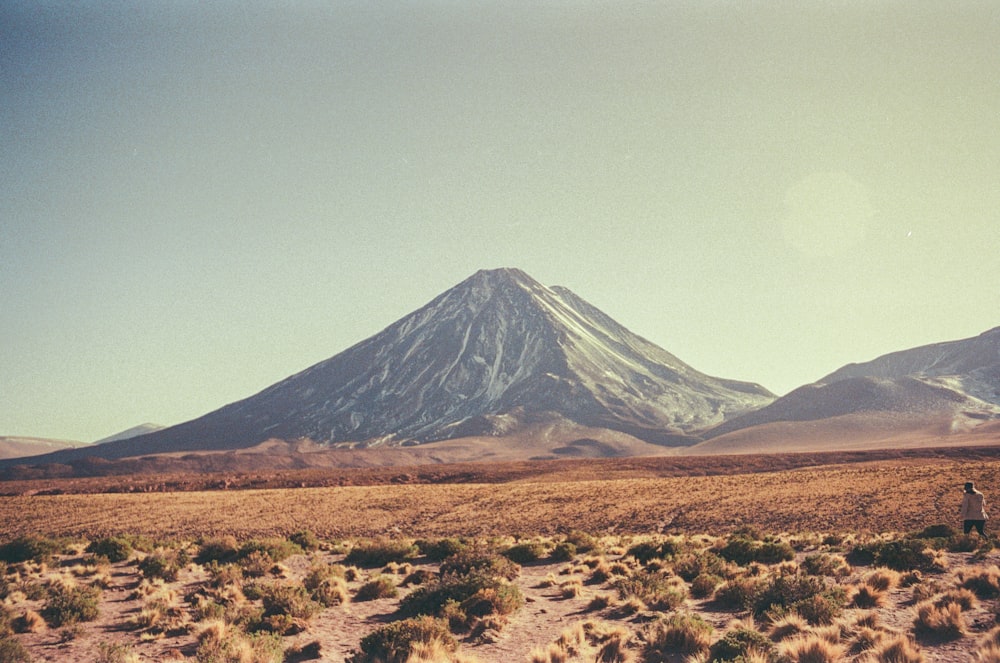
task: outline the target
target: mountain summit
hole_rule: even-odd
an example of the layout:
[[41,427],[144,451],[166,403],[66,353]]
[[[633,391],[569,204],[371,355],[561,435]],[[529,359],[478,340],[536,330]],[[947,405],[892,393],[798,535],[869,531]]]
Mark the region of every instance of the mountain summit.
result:
[[661,348],[637,336],[565,288],[543,286],[518,269],[481,270],[376,335],[253,396],[186,423],[132,439],[100,445],[86,452],[108,458],[169,452],[251,447],[269,439],[295,440],[306,438],[325,445],[360,447],[413,444],[474,435],[501,435],[526,422],[557,416],[585,426],[613,429],[656,444],[691,444],[688,433],[773,401],[775,396],[759,385],[710,377],[700,373]]

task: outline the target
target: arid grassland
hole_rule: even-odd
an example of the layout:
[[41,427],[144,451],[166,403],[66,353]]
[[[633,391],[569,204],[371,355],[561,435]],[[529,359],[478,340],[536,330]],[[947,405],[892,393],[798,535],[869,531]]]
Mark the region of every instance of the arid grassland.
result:
[[324,537],[529,535],[554,534],[575,529],[596,533],[690,533],[722,534],[746,524],[771,532],[870,532],[907,531],[938,523],[955,523],[962,482],[968,479],[987,487],[1000,485],[1000,460],[965,461],[921,459],[713,476],[568,480],[528,480],[485,484],[382,485],[318,488],[116,494],[0,496],[0,529],[8,538],[26,534],[97,537],[118,534],[139,534],[161,539],[231,534],[240,538],[281,535],[306,528]]
[[140,493],[40,494],[0,496],[0,661],[262,663],[311,660],[362,663],[742,662],[791,663],[842,661],[864,663],[1000,661],[1000,550],[994,537],[984,540],[956,532],[962,482],[974,479],[991,497],[1000,477],[1000,461],[989,459],[911,458],[744,474],[596,479],[584,470],[491,483],[416,484]]

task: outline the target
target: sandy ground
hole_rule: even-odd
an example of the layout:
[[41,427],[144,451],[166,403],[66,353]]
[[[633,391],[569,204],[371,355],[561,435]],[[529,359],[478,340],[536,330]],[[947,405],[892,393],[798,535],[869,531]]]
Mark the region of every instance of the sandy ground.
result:
[[[579,564],[543,562],[524,566],[516,582],[525,596],[525,604],[499,633],[485,638],[462,640],[460,652],[482,663],[507,663],[528,661],[532,651],[555,641],[564,630],[580,621],[591,620],[618,624],[637,634],[651,615],[623,616],[612,607],[601,610],[588,609],[596,595],[615,595],[607,584],[588,583],[588,576]],[[153,634],[133,625],[146,599],[131,597],[141,580],[134,561],[113,564],[101,599],[99,619],[76,626],[15,635],[29,650],[35,662],[90,663],[98,659],[101,644],[124,643],[144,661],[194,660],[196,627],[167,635]],[[319,661],[342,662],[357,648],[362,637],[393,618],[399,597],[362,602],[355,601],[323,610],[301,634],[285,638],[286,647],[313,642],[320,643]],[[999,599],[983,600],[964,613],[968,635],[952,641],[918,641],[928,662],[953,663],[971,661],[982,635],[995,626]],[[884,606],[877,608],[880,623],[898,633],[911,633],[916,609],[912,588],[892,589]],[[971,553],[949,553],[944,556],[948,567],[944,572],[926,575],[924,583],[936,583],[942,591],[954,587],[961,569],[989,567],[1000,563],[1000,552],[994,551],[975,561]],[[176,581],[163,587],[177,605],[184,605],[184,597],[195,591],[208,577],[203,567],[189,564]],[[709,601],[688,599],[683,609],[698,613],[715,626],[715,637],[720,637],[731,621],[744,615],[722,610]],[[342,554],[316,553],[311,557],[300,554],[284,562],[286,581],[300,580],[311,562],[341,562]],[[27,610],[41,610],[41,604],[16,593],[5,601],[16,618]],[[64,563],[35,575],[40,580],[66,574],[80,559],[66,558]],[[859,582],[872,569],[860,565],[838,581],[848,586]],[[584,583],[579,596],[565,598],[559,584],[577,579]],[[352,595],[363,581],[383,571],[375,568],[350,584]],[[436,571],[437,566],[418,559],[412,568]],[[845,619],[860,611],[853,608],[845,613]]]

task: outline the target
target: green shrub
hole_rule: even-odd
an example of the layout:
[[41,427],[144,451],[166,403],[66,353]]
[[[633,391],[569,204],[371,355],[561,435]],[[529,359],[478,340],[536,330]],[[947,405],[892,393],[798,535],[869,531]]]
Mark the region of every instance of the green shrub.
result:
[[757,615],[761,615],[776,608],[794,611],[798,613],[812,624],[828,624],[840,613],[846,601],[845,591],[839,586],[828,587],[820,578],[813,576],[792,575],[775,577],[762,587],[753,600],[753,612]]
[[852,564],[873,564],[900,571],[917,570],[929,570],[932,566],[932,560],[923,552],[927,549],[926,541],[919,539],[901,539],[896,541],[876,542],[856,546],[849,557]]
[[685,580],[689,582],[700,575],[724,575],[725,561],[716,554],[706,551],[684,553],[677,556],[673,561],[673,571]]
[[733,536],[728,539],[726,544],[719,551],[719,555],[726,560],[741,565],[746,565],[754,561],[769,564],[795,559],[795,552],[791,545],[786,542],[769,540],[765,541],[759,541],[741,536]]
[[944,539],[952,537],[957,533],[955,529],[945,524],[935,524],[927,527],[914,535],[914,538],[925,539]]
[[502,553],[503,556],[518,564],[526,564],[538,561],[547,553],[545,545],[539,542],[529,542],[513,545]]
[[683,551],[683,546],[679,543],[673,540],[667,540],[659,543],[645,542],[638,543],[629,548],[626,554],[631,556],[644,565],[654,559],[671,559]]
[[765,583],[762,579],[751,577],[740,577],[728,581],[716,590],[714,600],[718,607],[724,610],[739,611],[752,608]]
[[764,635],[756,630],[745,628],[736,628],[725,633],[721,639],[716,642],[710,647],[709,656],[711,661],[720,663],[735,661],[747,656],[751,651],[756,651],[770,657],[774,649],[772,642]]
[[355,600],[360,601],[366,601],[387,598],[393,598],[398,596],[398,590],[392,578],[384,575],[381,575],[374,578],[360,587],[355,594]]
[[421,644],[428,645],[435,644],[450,652],[457,652],[458,644],[445,622],[427,617],[422,617],[394,622],[380,627],[362,639],[360,645],[360,651],[348,658],[348,663],[406,663],[416,645]]
[[352,549],[345,558],[345,564],[369,568],[384,566],[392,562],[402,562],[416,557],[418,550],[415,545],[402,541],[383,540],[360,544]]
[[0,635],[0,661],[7,663],[31,663],[32,659],[26,648],[16,639],[11,636],[6,636]]
[[440,562],[449,557],[465,549],[467,544],[456,538],[445,538],[436,540],[418,540],[415,544],[421,554],[427,557],[429,561],[436,562]]
[[235,561],[239,553],[239,546],[235,538],[231,536],[204,539],[200,544],[199,551],[195,557],[195,561],[201,564],[208,564],[213,562],[220,563],[226,563]]
[[564,541],[556,544],[549,555],[549,560],[556,562],[567,562],[573,559],[577,555],[578,550],[574,544],[568,541]]
[[947,539],[944,547],[950,552],[959,552],[964,553],[976,551],[981,545],[981,541],[978,537],[962,534],[957,534]]
[[241,545],[237,554],[237,559],[246,560],[258,554],[264,556],[272,562],[280,562],[294,555],[302,553],[302,548],[287,539],[267,539],[263,540],[250,540]]
[[52,556],[60,552],[63,547],[61,543],[53,539],[32,535],[17,538],[5,544],[0,546],[0,561],[11,563],[18,563],[28,561],[44,562],[50,560]]
[[41,615],[50,626],[57,627],[95,620],[99,615],[99,609],[100,591],[96,588],[84,586],[71,588],[61,585],[53,585],[49,590]]
[[628,577],[616,579],[612,585],[618,592],[621,599],[626,600],[632,598],[636,598],[642,601],[650,609],[666,611],[675,609],[681,605],[686,598],[687,590],[676,578],[662,571],[655,571],[639,570]]
[[265,617],[276,615],[287,615],[295,619],[309,620],[320,611],[321,606],[310,598],[306,588],[301,585],[289,585],[276,584],[262,586],[261,597]]
[[585,532],[577,530],[571,530],[565,537],[565,542],[573,545],[578,553],[584,553],[591,552],[599,547],[599,542],[591,535]]
[[441,564],[439,572],[441,576],[479,574],[493,576],[511,580],[517,578],[520,572],[520,566],[507,558],[481,547],[469,547],[445,559]]
[[308,530],[302,530],[294,533],[288,537],[289,541],[304,551],[314,551],[318,550],[320,546],[320,542],[314,533]]
[[694,598],[706,598],[713,595],[717,587],[723,584],[723,579],[718,576],[710,574],[702,574],[691,580],[691,593]]
[[179,573],[189,562],[188,554],[183,550],[167,549],[162,549],[154,552],[138,562],[137,567],[145,578],[159,578],[169,582],[176,581]]
[[832,577],[842,575],[849,570],[845,560],[838,556],[825,553],[819,553],[808,555],[804,558],[800,566],[801,570],[809,575],[824,576],[830,576]]
[[97,540],[90,543],[86,549],[86,551],[95,555],[107,558],[109,562],[116,563],[128,560],[132,553],[133,549],[131,542],[121,537],[110,537]]
[[397,613],[403,617],[413,617],[422,615],[436,617],[443,616],[446,604],[451,603],[461,605],[478,594],[483,598],[487,590],[492,591],[504,605],[508,605],[511,598],[516,605],[523,600],[517,587],[508,583],[502,579],[481,574],[474,573],[469,575],[448,575],[433,583],[415,589],[401,600]]
[[524,596],[516,585],[505,583],[498,583],[494,587],[482,588],[459,604],[460,612],[466,617],[464,626],[469,627],[472,619],[485,617],[493,615],[504,616],[512,614],[524,605]]

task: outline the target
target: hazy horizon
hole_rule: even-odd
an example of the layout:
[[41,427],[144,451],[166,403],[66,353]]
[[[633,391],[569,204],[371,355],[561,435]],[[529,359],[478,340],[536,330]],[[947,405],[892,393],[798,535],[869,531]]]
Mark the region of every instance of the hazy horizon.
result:
[[566,286],[626,326],[706,374],[760,383],[780,395],[851,363],[925,344],[971,337],[1000,325],[1000,122],[999,14],[986,2],[765,3],[743,6],[719,2],[619,3],[528,2],[324,3],[105,3],[6,2],[0,12],[0,434],[93,441],[145,422],[179,424],[251,394],[362,341],[482,268],[517,267],[544,284]]

